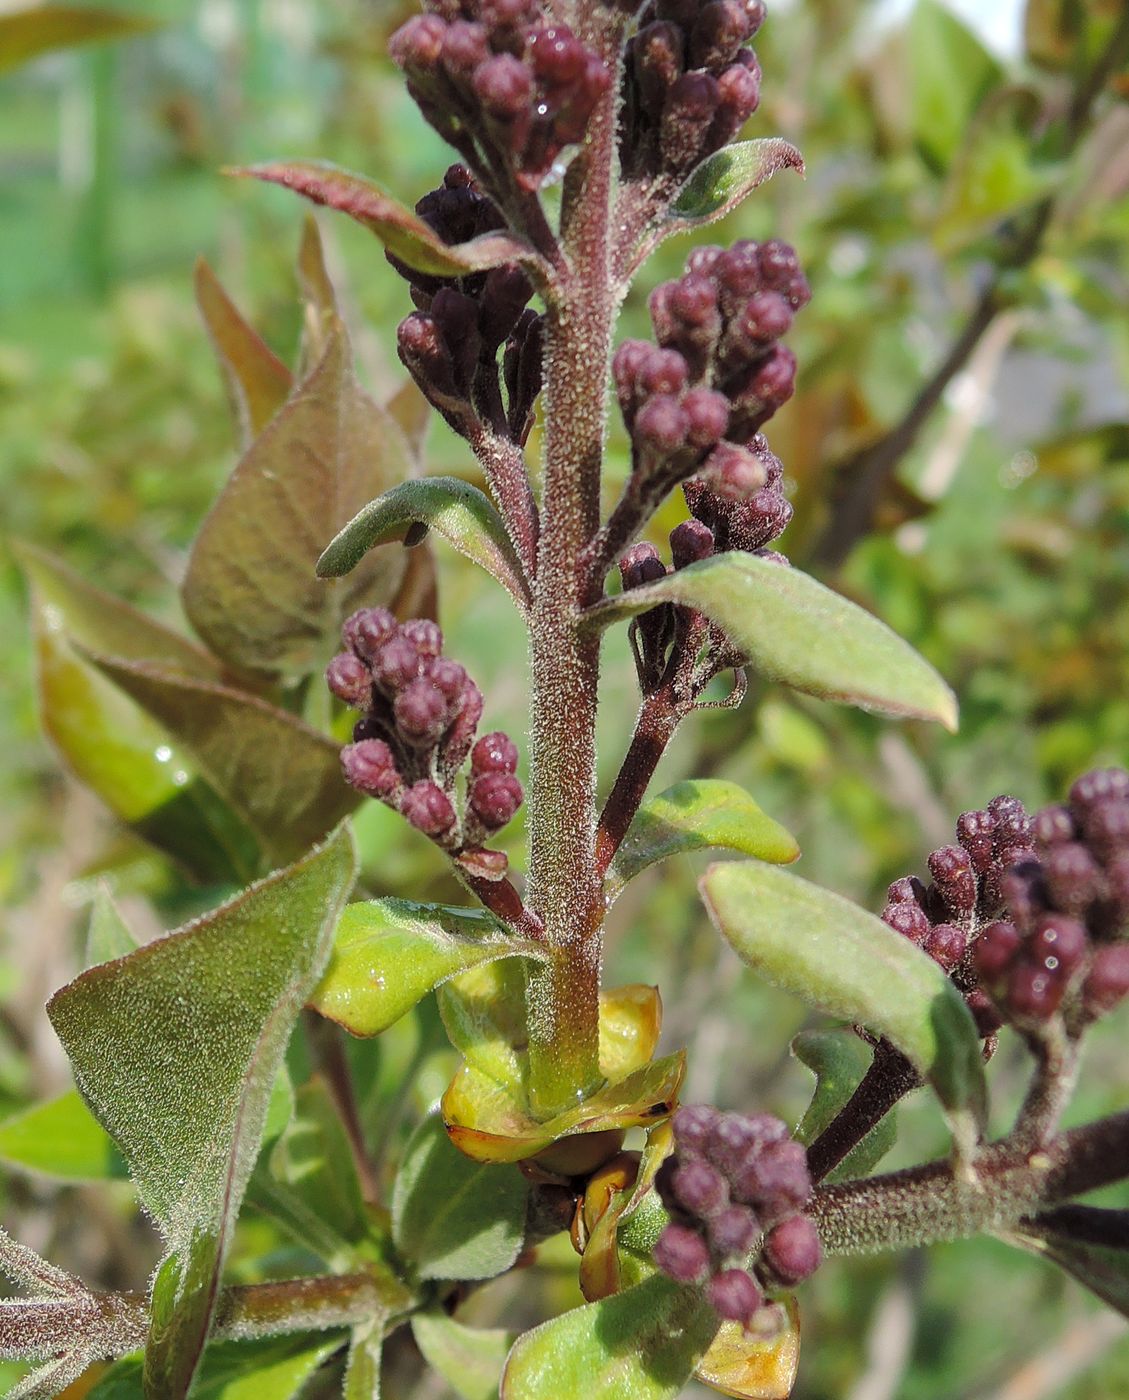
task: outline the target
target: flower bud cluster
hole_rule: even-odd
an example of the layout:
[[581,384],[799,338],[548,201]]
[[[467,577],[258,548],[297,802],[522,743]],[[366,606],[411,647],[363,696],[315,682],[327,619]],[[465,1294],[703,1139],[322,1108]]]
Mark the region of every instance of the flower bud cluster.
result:
[[624,83],[624,120],[620,154],[625,178],[684,178],[699,162],[731,141],[760,103],[761,68],[749,44],[766,17],[763,0],[711,0],[703,5],[697,0],[652,0],[641,13],[638,32],[627,45]]
[[564,148],[582,141],[594,108],[612,81],[606,63],[564,24],[547,18],[544,7],[531,0],[434,0],[427,13],[410,19],[393,34],[388,48],[393,59],[406,73],[409,91],[429,123],[461,152],[469,155],[468,146],[480,153],[476,168],[489,171],[497,187],[537,191]]
[[[325,676],[333,695],[363,714],[354,729],[353,742],[341,750],[344,777],[355,789],[400,811],[413,826],[452,853],[481,848],[484,841],[511,820],[524,798],[516,773],[518,754],[513,742],[501,732],[474,739],[483,709],[483,695],[460,664],[442,656],[443,638],[439,626],[427,619],[413,619],[401,624],[383,607],[359,610],[345,622],[342,634],[345,650],[330,662]],[[455,779],[469,757],[470,768],[462,817],[456,804]]]
[[[526,306],[534,291],[522,267],[512,263],[457,278],[419,273],[389,253],[389,261],[408,280],[416,311],[401,323],[397,332],[399,356],[429,401],[457,431],[467,436],[475,420],[484,420],[494,432],[523,444],[533,423],[533,404],[542,386],[542,317]],[[456,164],[447,169],[442,186],[421,198],[415,211],[445,243],[456,244],[505,226],[500,209],[481,191],[467,167]],[[503,408],[497,358],[502,346],[506,402]]]
[[[765,1114],[744,1116],[698,1105],[679,1108],[673,1119],[675,1148],[656,1174],[655,1187],[671,1218],[656,1243],[653,1256],[661,1269],[679,1283],[702,1285],[719,1316],[749,1326],[765,1302],[764,1287],[792,1287],[813,1273],[822,1259],[819,1240],[813,1223],[802,1213],[812,1189],[805,1151],[780,1120]],[[754,1249],[758,1252],[755,1264],[748,1264]]]
[[1001,881],[1007,916],[984,927],[974,949],[973,963],[981,981],[1008,1019],[1022,1025],[1041,1022],[1071,1001],[1069,1022],[1077,1027],[1113,1009],[1129,992],[1129,774],[1123,768],[1088,772],[1073,784],[1067,803],[1042,809],[1033,821],[1036,852],[1014,864]]

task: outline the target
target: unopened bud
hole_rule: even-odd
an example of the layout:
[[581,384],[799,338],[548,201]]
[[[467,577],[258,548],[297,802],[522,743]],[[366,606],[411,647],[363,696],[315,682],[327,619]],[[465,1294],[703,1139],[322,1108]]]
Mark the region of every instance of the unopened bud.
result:
[[456,824],[456,814],[450,799],[437,784],[428,779],[415,784],[404,792],[400,802],[400,810],[409,823],[428,837],[439,838],[450,832]]
[[365,709],[371,700],[372,677],[364,663],[352,651],[335,656],[326,669],[326,681],[331,693],[344,703],[356,709]]

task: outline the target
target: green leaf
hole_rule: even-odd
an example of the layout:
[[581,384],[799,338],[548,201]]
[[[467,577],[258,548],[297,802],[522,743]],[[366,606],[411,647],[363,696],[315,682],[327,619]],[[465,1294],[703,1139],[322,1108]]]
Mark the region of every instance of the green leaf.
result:
[[451,1043],[473,1067],[499,1084],[515,1089],[523,1086],[528,1075],[528,1053],[518,1047],[526,1042],[525,1000],[527,979],[525,965],[521,960],[513,959],[483,964],[439,986],[437,1000],[443,1025]]
[[[873,1051],[851,1029],[803,1030],[792,1040],[791,1052],[816,1075],[816,1087],[812,1099],[794,1136],[808,1147],[831,1123],[850,1099],[871,1066]],[[827,1177],[827,1182],[865,1177],[894,1145],[897,1133],[895,1112],[891,1111],[872,1129]]]
[[529,606],[529,587],[498,510],[481,490],[456,478],[443,477],[406,481],[364,507],[333,539],[316,564],[319,577],[336,578],[349,574],[372,547],[403,538],[411,525],[422,525],[439,533],[465,556],[481,566],[503,585],[523,611]]
[[[341,1345],[339,1337],[305,1333],[294,1336],[216,1343],[208,1347],[192,1390],[193,1400],[295,1400],[318,1367]],[[86,1400],[138,1400],[142,1393],[142,1356],[135,1355],[118,1360],[95,1384],[86,1396]]]
[[318,580],[314,569],[325,544],[373,497],[410,471],[408,448],[397,426],[358,385],[353,372],[351,347],[342,322],[334,321],[321,359],[247,450],[197,534],[182,592],[185,609],[194,628],[215,653],[233,666],[300,677],[323,665],[338,646],[341,620],[359,605],[391,602],[406,567],[402,550],[374,553],[343,585]]
[[380,1400],[381,1386],[381,1364],[383,1333],[382,1324],[378,1321],[354,1328],[343,1390],[343,1400]]
[[71,48],[88,43],[129,37],[150,31],[155,23],[142,15],[82,6],[34,3],[7,10],[0,15],[0,74],[13,69],[46,52]]
[[999,81],[1003,70],[970,29],[941,0],[918,0],[908,24],[909,60],[909,85],[911,96],[911,128],[916,144],[933,169],[946,170],[962,144],[968,124],[984,96]]
[[86,940],[85,963],[87,967],[124,957],[136,950],[138,942],[120,914],[105,883],[99,885],[93,902]]
[[582,1397],[586,1400],[670,1400],[679,1395],[718,1329],[717,1318],[698,1290],[678,1285],[664,1275],[657,1275],[621,1293],[575,1309],[547,1322],[520,1337],[511,1352],[502,1379],[501,1400],[560,1400],[564,1397]]
[[1016,1230],[1000,1234],[1002,1239],[1052,1261],[1122,1316],[1129,1319],[1129,1211],[1074,1205],[1068,1205],[1022,1221]]
[[374,181],[323,161],[271,162],[228,171],[239,177],[249,177],[284,186],[317,203],[345,213],[373,232],[393,255],[418,272],[447,277],[485,270],[508,263],[521,263],[541,282],[547,273],[544,262],[530,245],[508,231],[489,232],[456,246],[444,243],[425,221],[383,191]]
[[911,646],[873,616],[800,571],[747,553],[727,552],[679,570],[663,579],[600,602],[584,615],[594,625],[604,625],[639,615],[660,603],[673,602],[696,608],[719,625],[759,673],[814,695],[897,716],[937,720],[953,731],[957,725],[956,698],[937,672]]
[[452,1145],[440,1115],[432,1112],[414,1133],[396,1178],[393,1196],[393,1236],[398,1249],[411,1261],[421,1278],[448,1279],[482,1279],[494,1277],[512,1266],[523,1240],[528,1186],[515,1167],[471,1161]]
[[980,1041],[965,1002],[946,973],[918,947],[877,918],[843,898],[777,868],[757,863],[712,865],[699,884],[712,920],[743,960],[768,981],[827,1013],[885,1035],[930,1082],[951,1115],[970,1111],[979,1125],[984,1123],[986,1096]]
[[0,1124],[0,1159],[10,1166],[60,1180],[83,1181],[126,1178],[126,1165],[113,1141],[94,1117],[79,1094],[72,1090],[48,1102],[31,1107]]
[[803,157],[791,144],[778,138],[768,138],[732,144],[713,154],[696,167],[679,190],[667,218],[679,228],[670,231],[686,231],[706,225],[729,214],[754,190],[781,170],[792,169],[804,175]]
[[294,865],[273,874],[214,911],[119,961],[84,973],[50,1000],[48,1014],[71,1061],[79,1089],[126,1158],[143,1201],[161,1226],[168,1249],[153,1287],[151,1335],[146,1362],[146,1393],[150,1400],[178,1400],[186,1394],[199,1361],[216,1301],[220,1271],[265,1125],[273,1087],[294,1022],[328,959],[335,922],[355,877],[355,858],[348,832],[342,830]]
[[241,315],[206,262],[200,258],[195,268],[195,286],[197,302],[222,373],[240,433],[241,445],[245,450],[287,400],[292,386],[292,376],[289,370]]
[[608,871],[605,896],[610,904],[626,883],[648,867],[672,855],[708,848],[725,848],[774,863],[791,863],[801,854],[795,840],[788,831],[768,816],[739,785],[723,780],[704,779],[681,781],[646,803],[636,815]]
[[349,905],[339,924],[330,963],[310,1002],[313,1008],[358,1036],[378,1035],[436,987],[457,974],[484,963],[515,956],[545,957],[542,945],[510,937],[492,917],[480,911],[390,899]]
[[412,1320],[413,1336],[428,1365],[445,1379],[461,1400],[497,1400],[502,1370],[515,1334],[499,1329],[481,1329],[465,1326],[443,1313],[417,1313]]
[[86,658],[152,717],[190,755],[206,778],[277,860],[292,859],[354,809],[360,798],[342,779],[338,744],[288,713],[247,692],[217,683],[199,681],[156,665],[87,652]]
[[131,660],[155,658],[176,675],[215,676],[216,664],[205,652],[119,600],[85,582],[62,563],[23,544],[18,551],[30,581],[40,716],[44,729],[75,776],[139,834],[183,862],[196,877],[205,880],[245,880],[255,871],[259,855],[252,834],[199,776],[187,755],[168,741],[170,736],[80,654],[81,648],[121,655]]

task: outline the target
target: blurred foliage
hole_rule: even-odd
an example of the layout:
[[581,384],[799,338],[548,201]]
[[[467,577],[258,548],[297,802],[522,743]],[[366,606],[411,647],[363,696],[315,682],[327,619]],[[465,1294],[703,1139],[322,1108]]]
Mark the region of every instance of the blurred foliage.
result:
[[[793,484],[797,517],[783,544],[801,563],[830,525],[841,463],[900,421],[993,277],[1000,285],[1001,309],[883,493],[874,531],[853,549],[836,585],[889,622],[937,666],[962,700],[961,733],[884,722],[765,687],[736,712],[698,718],[671,747],[655,789],[691,773],[737,779],[800,839],[804,875],[876,907],[884,884],[949,835],[955,814],[1007,789],[1033,804],[1054,796],[1085,766],[1129,759],[1129,107],[1129,71],[1113,72],[1101,117],[1072,153],[1062,141],[1078,79],[1122,12],[1121,0],[1029,0],[1025,56],[993,53],[938,0],[918,0],[908,18],[890,23],[873,0],[783,0],[757,44],[766,75],[764,104],[749,134],[782,134],[805,152],[807,181],[782,174],[716,231],[715,240],[782,235],[797,245],[815,292],[791,339],[801,364],[800,389],[769,435]],[[192,303],[191,263],[202,252],[275,351],[292,362],[302,314],[290,266],[302,215],[281,191],[239,188],[216,173],[224,164],[314,154],[375,175],[407,203],[438,182],[448,155],[416,115],[383,55],[385,35],[409,8],[376,0],[135,0],[131,10],[159,26],[129,43],[50,54],[0,80],[0,621],[10,649],[0,680],[0,821],[9,836],[0,864],[8,936],[0,955],[0,1110],[12,1111],[70,1084],[40,1006],[79,965],[86,910],[102,876],[150,933],[216,901],[63,780],[35,722],[26,596],[9,545],[19,537],[55,551],[86,577],[181,628],[172,603],[194,533],[234,461],[235,443],[209,347]],[[808,1286],[799,1398],[843,1400],[865,1370],[881,1303],[902,1290],[916,1313],[900,1400],[987,1396],[1060,1337],[1082,1334],[1094,1308],[1069,1280],[1003,1245],[979,1240],[910,1260],[837,1261]],[[610,918],[609,982],[657,982],[667,995],[664,1049],[689,1046],[688,1096],[801,1117],[811,1077],[784,1049],[805,1022],[799,1005],[760,986],[719,947],[696,902],[689,858],[633,883]],[[3,1196],[8,1225],[93,1279],[136,1287],[156,1256],[123,1183],[93,1212],[85,1187],[10,1177]],[[374,1041],[350,1043],[365,1125],[395,1154],[455,1068],[431,1002]],[[523,636],[508,601],[451,551],[439,552],[441,615],[452,653],[472,662],[494,726],[524,726]],[[407,307],[402,285],[362,229],[326,220],[322,232],[363,379],[380,401],[398,384],[391,330]],[[367,882],[379,894],[460,900],[433,849],[373,803],[356,822]],[[577,1300],[574,1257],[555,1243],[543,1249],[536,1279],[498,1280],[471,1300],[472,1321],[518,1327]],[[231,1276],[246,1282],[308,1264],[264,1218],[250,1214],[237,1234]],[[1124,1066],[1117,1024],[1096,1035],[1074,1120],[1124,1107]],[[600,750],[606,779],[613,776],[634,704],[630,665],[617,636],[608,647]],[[1048,1397],[1129,1397],[1129,1344],[1110,1339]],[[935,1108],[912,1099],[902,1110],[895,1167],[941,1150],[944,1130]],[[680,270],[687,243],[674,239],[652,261],[626,306],[623,334],[643,332],[648,288]],[[476,479],[463,447],[433,425],[426,469]],[[1048,194],[1054,200],[1038,250],[1019,267],[1006,264],[1032,212]],[[995,1095],[1006,1105],[1021,1086],[1021,1055],[1013,1045],[990,1069]],[[622,436],[613,435],[609,493],[627,463]],[[396,1383],[411,1373],[410,1347],[386,1362]],[[655,525],[657,541],[676,520],[676,504]],[[520,828],[505,843],[520,863]]]

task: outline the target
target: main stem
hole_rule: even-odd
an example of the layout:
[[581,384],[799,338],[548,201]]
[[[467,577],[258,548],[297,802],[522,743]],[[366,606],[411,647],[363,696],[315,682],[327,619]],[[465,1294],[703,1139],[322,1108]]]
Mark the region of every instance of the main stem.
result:
[[[558,1113],[599,1082],[598,1023],[603,908],[596,859],[596,717],[600,639],[578,629],[579,612],[593,601],[592,586],[580,565],[582,553],[599,526],[601,470],[606,426],[606,390],[615,304],[610,285],[610,205],[614,170],[617,81],[613,83],[591,120],[586,147],[571,166],[565,192],[561,237],[566,263],[548,307],[546,333],[544,470],[541,529],[531,629],[531,791],[529,805],[531,903],[543,922],[551,958],[530,972],[529,1005],[530,1104],[541,1118]],[[580,36],[605,56],[614,71],[619,47],[617,18],[593,4],[579,20]]]

